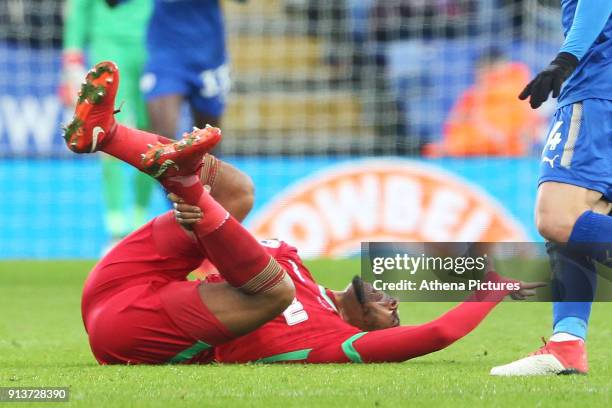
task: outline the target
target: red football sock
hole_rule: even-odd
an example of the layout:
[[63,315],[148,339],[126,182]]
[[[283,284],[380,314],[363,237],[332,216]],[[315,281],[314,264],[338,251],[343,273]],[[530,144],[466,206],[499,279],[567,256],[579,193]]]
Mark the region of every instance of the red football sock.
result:
[[[174,142],[172,140],[159,135],[127,127],[117,123],[113,130],[105,140],[100,150],[119,159],[130,164],[136,168],[143,171],[141,155],[147,151],[149,145],[153,145],[159,142],[164,144],[168,144]],[[196,170],[195,175],[164,178],[159,180],[166,190],[174,193],[181,197],[189,204],[196,205],[204,191],[199,176],[199,170]]]
[[203,220],[194,226],[194,231],[200,244],[205,251],[208,258],[215,266],[228,283],[248,293],[256,293],[268,290],[281,281],[285,274],[283,268],[266,251],[252,235],[205,191],[198,204],[203,213]]
[[117,123],[104,140],[100,150],[130,164],[140,170],[143,170],[142,163],[141,154],[145,153],[148,149],[147,145],[160,142],[164,144],[172,143],[173,141],[162,136],[140,130],[130,128]]
[[[217,217],[221,215],[224,220],[227,215],[227,211],[210,196],[204,189],[199,176],[200,171],[198,167],[194,175],[184,176],[166,177],[158,180],[166,190],[175,194],[182,198],[188,204],[198,206],[204,211],[204,208],[207,208],[207,218],[202,222],[206,223],[210,220],[214,224]],[[216,228],[221,224],[220,223],[212,227]],[[213,200],[213,205],[208,202]]]

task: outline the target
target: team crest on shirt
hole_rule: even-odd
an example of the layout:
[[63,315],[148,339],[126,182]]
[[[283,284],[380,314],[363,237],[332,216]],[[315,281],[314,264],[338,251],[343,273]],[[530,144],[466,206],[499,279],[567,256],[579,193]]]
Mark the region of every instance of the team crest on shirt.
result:
[[255,235],[261,237],[276,236],[299,248],[303,257],[329,257],[348,256],[358,253],[361,242],[372,241],[453,242],[498,241],[524,241],[528,238],[525,229],[503,206],[487,193],[469,182],[436,166],[411,160],[384,159],[376,160],[353,161],[330,167],[307,178],[298,181],[281,192],[256,214],[250,226]]

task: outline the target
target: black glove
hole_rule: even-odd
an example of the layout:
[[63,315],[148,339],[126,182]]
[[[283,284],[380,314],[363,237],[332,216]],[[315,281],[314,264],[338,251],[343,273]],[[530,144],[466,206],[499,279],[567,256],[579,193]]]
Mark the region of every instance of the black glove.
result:
[[530,101],[530,105],[534,110],[543,104],[548,98],[551,91],[553,99],[559,96],[561,87],[564,81],[569,77],[579,64],[579,60],[573,54],[565,52],[560,52],[557,56],[550,64],[547,68],[540,72],[524,89],[519,95],[519,99],[524,100],[531,96]]

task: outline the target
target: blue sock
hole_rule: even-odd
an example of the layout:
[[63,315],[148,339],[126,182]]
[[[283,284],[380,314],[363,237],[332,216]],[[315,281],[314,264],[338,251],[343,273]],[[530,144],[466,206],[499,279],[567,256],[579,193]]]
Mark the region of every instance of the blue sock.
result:
[[596,277],[595,263],[588,256],[569,251],[563,244],[547,243],[547,248],[550,259],[550,263],[554,278],[551,283],[551,288],[554,302],[553,307],[553,333],[565,332],[585,339],[595,287]]
[[[554,244],[550,245],[551,266],[555,277],[553,281],[553,297],[558,300],[563,300],[553,303],[553,333],[565,332],[586,339],[589,318],[597,281],[594,261],[605,262],[608,258],[608,253],[612,254],[612,217],[595,213],[591,211],[586,211],[577,219],[569,239],[568,251]],[[586,245],[572,245],[582,243]]]

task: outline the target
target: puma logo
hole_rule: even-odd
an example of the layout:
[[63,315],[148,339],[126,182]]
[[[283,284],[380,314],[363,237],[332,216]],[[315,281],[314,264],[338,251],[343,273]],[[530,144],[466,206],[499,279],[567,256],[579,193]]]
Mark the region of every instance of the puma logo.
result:
[[554,168],[554,162],[559,155],[555,155],[552,159],[547,157],[546,156],[542,157],[542,162],[546,162],[549,163],[550,167],[553,168]]

